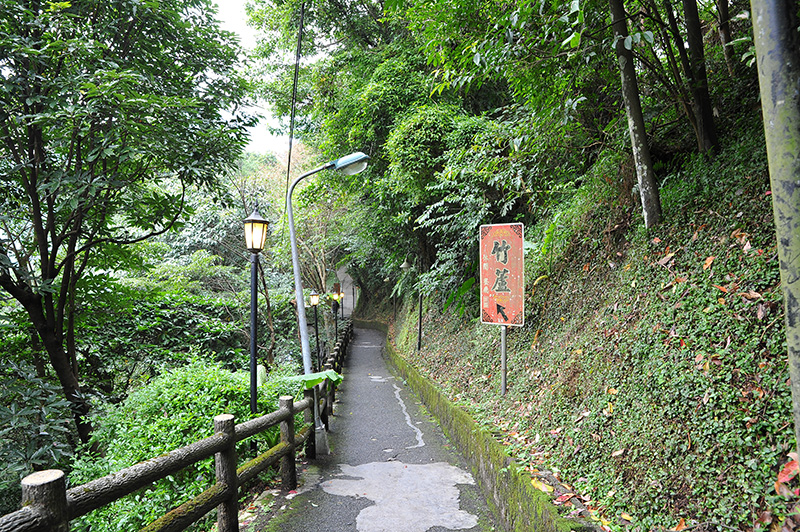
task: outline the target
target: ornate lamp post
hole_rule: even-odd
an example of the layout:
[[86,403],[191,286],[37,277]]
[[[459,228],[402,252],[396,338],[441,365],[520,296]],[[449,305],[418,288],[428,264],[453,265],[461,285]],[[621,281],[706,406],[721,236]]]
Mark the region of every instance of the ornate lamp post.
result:
[[312,290],[310,294],[310,303],[314,310],[314,322],[316,345],[316,357],[317,369],[321,371],[322,367],[320,357],[319,343],[318,322],[318,313],[317,308],[319,304],[320,297],[316,290]]
[[341,316],[343,320],[344,318],[344,300],[345,294],[343,291],[339,293],[339,300],[341,308]]
[[339,292],[334,292],[331,297],[333,298],[332,308],[335,321],[334,337],[332,346],[338,338],[338,325],[339,303]]
[[257,346],[257,289],[259,254],[263,250],[267,233],[269,222],[260,215],[256,205],[251,215],[244,220],[244,228],[246,248],[250,251],[251,271],[251,289],[250,322],[251,329],[250,344],[250,413],[257,413],[257,398],[256,394],[257,382],[257,366],[256,362]]

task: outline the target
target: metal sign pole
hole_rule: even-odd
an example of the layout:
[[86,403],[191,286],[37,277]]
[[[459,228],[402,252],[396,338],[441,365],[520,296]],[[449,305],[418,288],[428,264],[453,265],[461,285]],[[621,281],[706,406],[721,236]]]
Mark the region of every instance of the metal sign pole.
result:
[[506,346],[506,341],[507,325],[501,325],[501,394],[506,396],[507,386],[507,369]]

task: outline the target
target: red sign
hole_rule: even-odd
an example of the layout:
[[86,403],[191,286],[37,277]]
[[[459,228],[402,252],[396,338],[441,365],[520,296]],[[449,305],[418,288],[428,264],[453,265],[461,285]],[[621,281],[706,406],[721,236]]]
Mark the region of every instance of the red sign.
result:
[[484,225],[480,227],[480,244],[481,318],[482,323],[523,326],[524,322],[524,289],[523,225],[520,223],[506,224]]

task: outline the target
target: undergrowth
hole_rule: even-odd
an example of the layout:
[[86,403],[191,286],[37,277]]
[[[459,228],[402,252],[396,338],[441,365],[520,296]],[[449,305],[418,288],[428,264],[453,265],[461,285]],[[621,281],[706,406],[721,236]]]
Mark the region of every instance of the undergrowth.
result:
[[795,449],[777,256],[763,138],[756,129],[740,136],[711,161],[699,156],[680,161],[664,177],[661,192],[666,221],[646,232],[629,193],[613,184],[622,161],[608,157],[595,166],[584,187],[559,213],[526,233],[530,240],[544,239],[554,223],[560,237],[552,238],[545,257],[541,240],[534,242],[527,266],[526,326],[508,330],[508,394],[500,397],[500,333],[496,327],[481,324],[476,317],[467,322],[455,312],[440,314],[434,300],[427,301],[422,352],[416,353],[416,309],[404,309],[395,337],[409,360],[482,423],[497,432],[511,454],[534,474],[549,469],[573,496],[556,499],[568,516],[577,514],[575,502],[583,502],[599,525],[608,530],[677,530],[694,525],[705,529],[776,530],[794,528],[795,480],[777,479]]
[[[249,377],[247,372],[231,372],[219,366],[197,359],[186,366],[166,373],[134,391],[123,403],[110,407],[95,420],[96,428],[92,440],[104,451],[101,457],[86,453],[77,458],[69,478],[72,486],[85,483],[213,435],[213,416],[225,413],[234,414],[237,423],[277,409],[280,395],[298,395],[300,385],[288,378],[296,374],[296,368],[288,365],[276,368],[258,390],[258,415],[249,413]],[[126,531],[139,529],[211,487],[216,481],[214,460],[210,458],[199,462],[82,517],[71,524],[76,531]],[[252,438],[258,441],[261,452],[279,442],[278,426]],[[251,439],[237,444],[237,454],[240,458],[249,456]],[[213,516],[209,514],[190,530],[208,530]]]

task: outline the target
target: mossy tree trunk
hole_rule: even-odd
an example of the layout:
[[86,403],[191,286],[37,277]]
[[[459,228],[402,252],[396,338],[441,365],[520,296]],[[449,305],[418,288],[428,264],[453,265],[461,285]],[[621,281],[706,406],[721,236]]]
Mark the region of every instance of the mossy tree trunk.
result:
[[797,3],[791,0],[751,0],[753,27],[757,58],[763,117],[766,140],[782,284],[785,303],[785,320],[790,376],[792,384],[793,412],[796,439],[800,443],[800,93],[800,39],[797,32]]
[[628,33],[625,10],[622,0],[609,0],[610,5],[616,50],[621,76],[623,98],[626,110],[634,160],[642,206],[645,225],[648,228],[655,226],[661,221],[662,214],[659,193],[656,182],[647,138],[633,59],[633,53],[625,44]]

